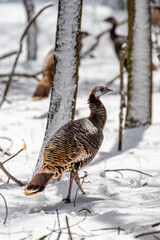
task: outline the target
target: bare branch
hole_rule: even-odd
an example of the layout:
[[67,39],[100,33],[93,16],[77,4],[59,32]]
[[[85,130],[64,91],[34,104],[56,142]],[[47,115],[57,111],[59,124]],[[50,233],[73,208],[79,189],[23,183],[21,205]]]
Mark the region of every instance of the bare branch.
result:
[[66,218],[67,229],[68,229],[69,240],[73,240],[71,233],[69,223],[67,215]]
[[3,150],[0,146],[0,152],[1,152],[6,155],[9,156],[11,156],[11,153],[7,152],[9,151]]
[[11,56],[17,54],[17,51],[12,51],[10,52],[5,54],[1,56],[0,55],[0,60],[2,60],[3,59]]
[[117,227],[106,228],[96,229],[91,230],[93,231],[97,231],[110,230],[118,230],[118,234],[120,234],[120,231],[125,231],[125,229],[124,229],[119,226]]
[[[45,72],[43,71],[39,71],[39,72],[31,74],[25,73],[14,73],[12,76],[24,77],[29,78],[35,78],[38,82],[39,80],[37,76]],[[10,76],[10,74],[0,74],[0,78],[2,78]]]
[[7,162],[13,158],[17,155],[22,151],[25,149],[23,148],[21,149],[15,154],[3,162],[1,163],[3,164]]
[[[96,42],[87,50],[85,50],[87,51],[83,53],[85,54],[82,54],[81,58],[84,58],[88,55],[97,47],[102,36],[105,35],[105,34],[110,32],[111,31],[111,27],[110,29],[105,30],[99,34],[94,38],[96,38]],[[126,19],[122,21],[117,24],[118,25],[116,26],[121,25],[127,22],[127,19]]]
[[150,235],[156,234],[160,234],[160,231],[150,231],[152,232],[147,232],[136,235],[135,238],[137,238]]
[[20,181],[18,180],[13,176],[6,170],[1,162],[0,163],[0,169],[7,175],[9,179],[11,179],[15,182],[20,186],[24,186],[24,184]]
[[6,214],[3,224],[5,225],[8,215],[8,208],[6,200],[4,196],[0,193],[0,194],[4,201],[6,210]]
[[10,86],[14,72],[19,59],[19,57],[22,51],[23,43],[22,45],[23,41],[23,40],[28,30],[32,24],[41,13],[47,8],[53,6],[53,4],[49,4],[45,6],[29,21],[29,22],[24,31],[20,39],[20,44],[19,49],[17,53],[17,55],[15,59],[15,61],[12,68],[9,78],[7,83],[6,88],[4,92],[2,100],[0,104],[0,108],[4,102]]
[[58,209],[56,209],[57,219],[59,229],[61,232],[61,228],[59,215]]
[[127,171],[131,171],[135,172],[148,176],[153,177],[153,176],[147,173],[145,173],[141,171],[133,169],[115,169],[111,170],[106,170],[103,172],[114,172]]

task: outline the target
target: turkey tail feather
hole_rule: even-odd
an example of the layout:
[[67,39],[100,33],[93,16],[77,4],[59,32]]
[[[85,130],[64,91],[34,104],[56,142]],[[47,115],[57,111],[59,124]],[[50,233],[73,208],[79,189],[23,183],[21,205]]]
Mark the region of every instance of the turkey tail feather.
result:
[[47,186],[53,175],[54,174],[42,173],[37,173],[32,179],[28,185],[27,186],[24,192],[26,196],[27,195],[32,195],[37,193],[43,191],[46,186]]

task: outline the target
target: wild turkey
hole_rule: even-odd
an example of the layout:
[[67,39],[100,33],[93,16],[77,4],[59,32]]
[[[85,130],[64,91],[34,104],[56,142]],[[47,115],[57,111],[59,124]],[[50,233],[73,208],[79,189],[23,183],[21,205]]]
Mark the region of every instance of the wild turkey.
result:
[[86,118],[78,119],[80,120],[71,121],[60,128],[52,137],[47,144],[44,151],[43,156],[43,165],[37,173],[32,179],[28,185],[25,190],[25,195],[32,195],[37,193],[43,191],[46,186],[52,178],[58,181],[62,178],[63,172],[70,172],[70,183],[67,197],[68,198],[64,199],[65,203],[70,203],[70,198],[73,179],[76,182],[83,195],[85,193],[81,187],[78,172],[80,169],[92,161],[99,149],[102,143],[103,139],[103,130],[106,120],[106,110],[99,98],[105,93],[112,92],[112,90],[102,86],[99,86],[94,88],[91,92],[88,100],[90,111],[90,116]]
[[[117,21],[112,17],[108,17],[110,18],[107,18],[103,21],[108,22],[112,24],[112,28],[110,30],[110,37],[114,45],[114,48],[117,56],[120,61],[120,52],[123,44],[127,42],[127,37],[118,35],[116,32],[116,29],[118,25]],[[127,58],[125,58],[124,65],[126,68],[127,66]]]
[[[42,69],[43,71],[43,76],[38,85],[33,95],[33,98],[32,98],[34,101],[43,99],[49,96],[50,89],[52,85],[54,72],[54,49],[53,49],[51,50],[50,50],[45,59],[43,65]],[[86,37],[90,35],[88,34],[90,33],[82,31],[80,37],[81,35],[81,40]],[[80,49],[82,46],[82,41],[80,44]]]

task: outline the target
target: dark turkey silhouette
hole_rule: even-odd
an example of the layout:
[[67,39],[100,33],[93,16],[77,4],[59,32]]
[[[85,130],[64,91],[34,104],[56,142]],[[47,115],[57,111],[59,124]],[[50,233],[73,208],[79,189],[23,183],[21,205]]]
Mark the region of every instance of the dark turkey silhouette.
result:
[[[115,18],[111,17],[107,18],[103,21],[108,22],[112,24],[112,26],[110,30],[110,37],[114,45],[115,52],[119,60],[120,60],[120,54],[122,47],[123,44],[126,43],[127,43],[127,37],[118,35],[116,32],[116,29],[118,25],[118,23]],[[127,56],[124,61],[124,65],[127,69]]]
[[[38,85],[33,95],[33,97],[32,99],[36,101],[36,100],[40,100],[48,97],[50,90],[50,89],[52,85],[54,72],[54,49],[50,50],[45,59],[43,65],[42,69],[43,73],[43,76]],[[84,38],[89,36],[90,34],[87,32],[82,31],[80,35],[80,40],[84,39]],[[82,46],[82,41],[80,44],[80,50]]]
[[98,86],[93,89],[90,94],[88,101],[91,112],[89,117],[80,119],[79,120],[71,121],[60,128],[52,137],[47,144],[44,151],[43,156],[43,165],[28,185],[25,190],[25,195],[32,195],[37,193],[43,191],[46,186],[52,178],[59,181],[61,179],[63,172],[70,172],[70,183],[67,198],[63,200],[67,203],[70,203],[70,198],[73,179],[76,182],[83,195],[85,193],[81,187],[79,178],[78,173],[79,170],[93,160],[101,145],[103,140],[103,129],[107,118],[106,114],[106,110],[99,98],[104,94],[112,91],[112,90],[102,86]]

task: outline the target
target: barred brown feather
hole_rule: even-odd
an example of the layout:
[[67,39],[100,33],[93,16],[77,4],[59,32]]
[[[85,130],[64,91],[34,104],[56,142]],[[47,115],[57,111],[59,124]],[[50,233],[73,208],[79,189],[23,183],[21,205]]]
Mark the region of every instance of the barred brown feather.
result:
[[44,151],[43,156],[43,164],[41,168],[28,185],[25,191],[25,195],[32,195],[42,191],[52,178],[59,181],[61,179],[63,172],[70,172],[70,185],[68,195],[65,201],[70,203],[70,197],[72,184],[73,180],[77,183],[83,194],[84,192],[79,181],[78,172],[81,168],[88,164],[94,158],[100,147],[102,143],[103,139],[103,130],[106,120],[106,110],[103,104],[99,99],[100,96],[110,90],[105,87],[95,87],[92,91],[90,95],[88,100],[91,113],[89,117],[73,121],[71,121],[60,128],[52,137],[47,144]]

